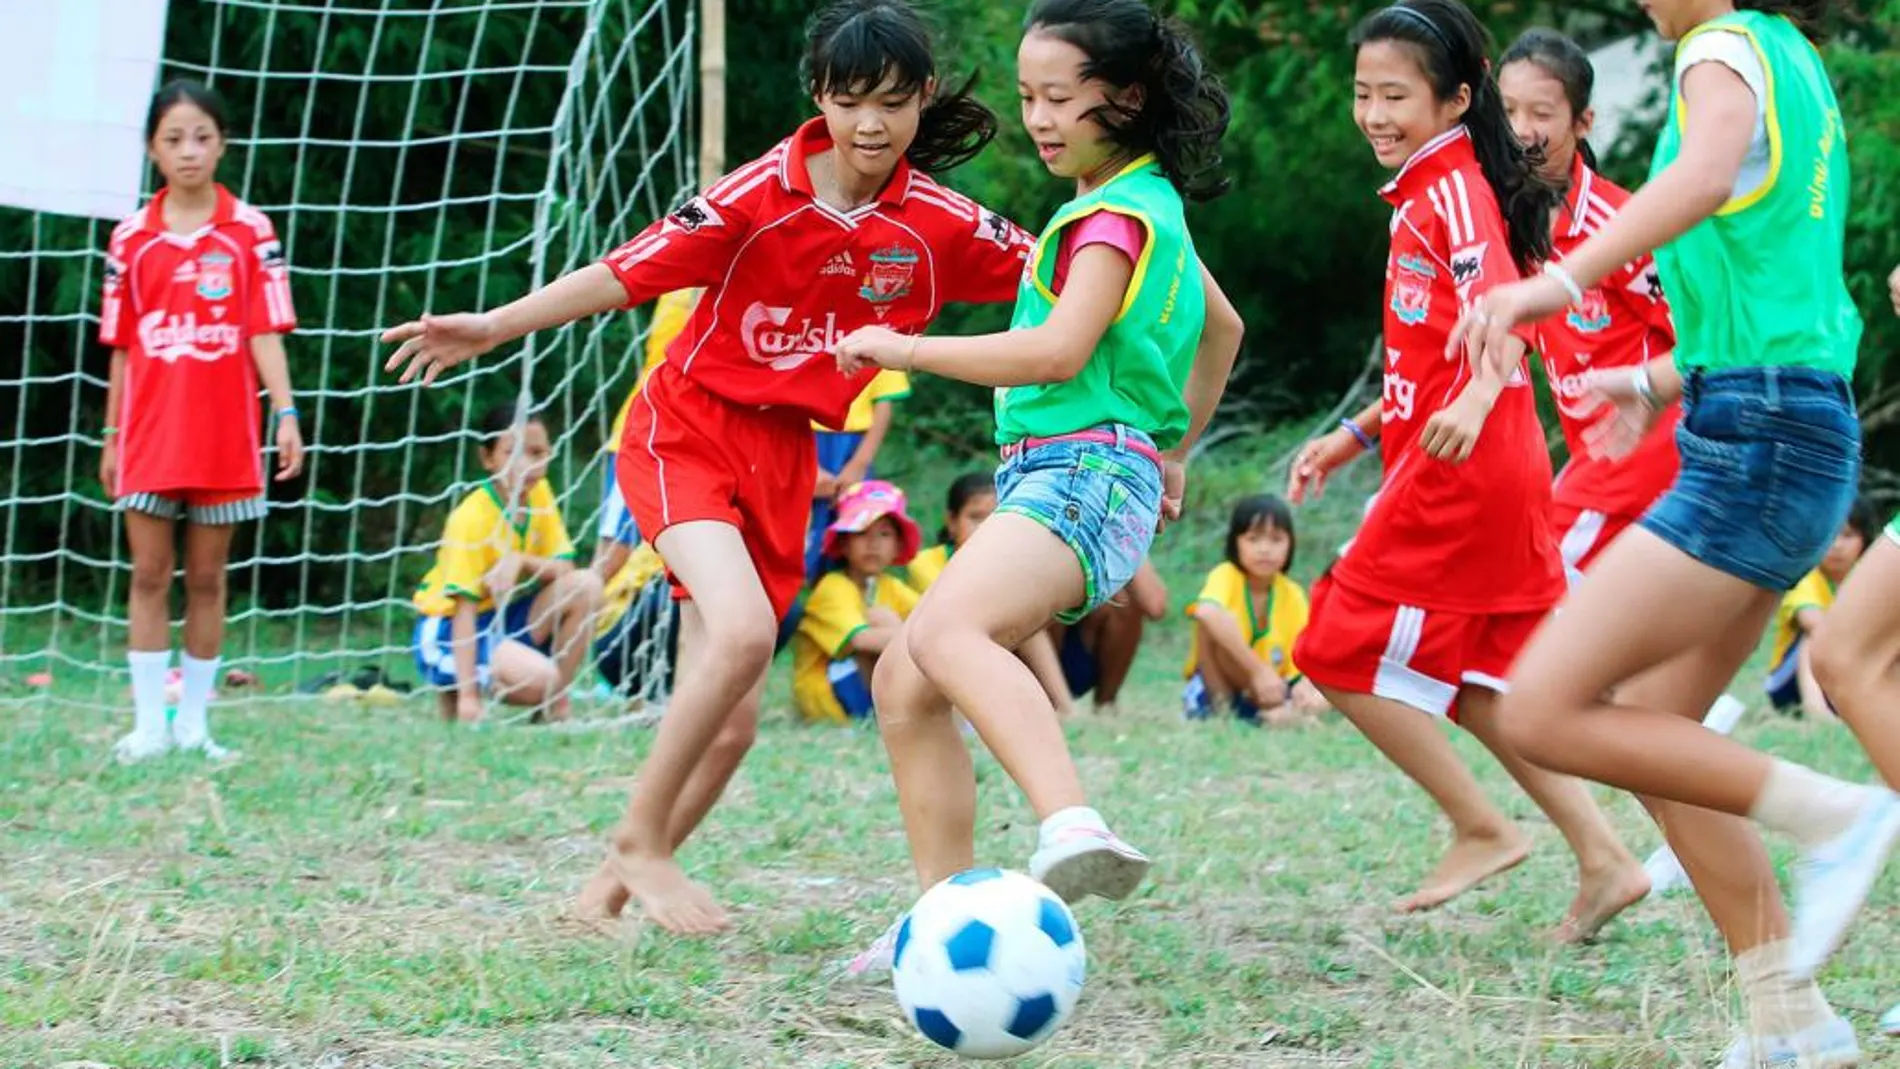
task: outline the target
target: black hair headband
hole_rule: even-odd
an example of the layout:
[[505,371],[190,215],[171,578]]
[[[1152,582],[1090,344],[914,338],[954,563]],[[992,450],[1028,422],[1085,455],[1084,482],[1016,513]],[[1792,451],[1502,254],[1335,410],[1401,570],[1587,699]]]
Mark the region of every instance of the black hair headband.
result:
[[1413,8],[1401,5],[1393,5],[1385,9],[1386,13],[1398,15],[1410,20],[1423,27],[1450,54],[1455,52],[1449,38],[1439,26],[1423,13]]

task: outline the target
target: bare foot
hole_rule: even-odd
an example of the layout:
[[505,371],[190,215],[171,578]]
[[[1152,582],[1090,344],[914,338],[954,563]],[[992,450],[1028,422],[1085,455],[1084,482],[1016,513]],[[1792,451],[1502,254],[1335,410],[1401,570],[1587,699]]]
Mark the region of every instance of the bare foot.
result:
[[589,924],[607,924],[617,919],[630,900],[631,894],[615,873],[610,863],[605,861],[581,889],[574,906],[573,913],[576,919]]
[[610,855],[607,864],[619,882],[639,903],[647,918],[667,931],[683,934],[709,934],[730,928],[730,918],[706,890],[689,879],[670,856],[639,855],[617,852]]
[[1629,863],[1605,872],[1586,874],[1581,878],[1579,891],[1565,918],[1552,934],[1559,943],[1576,944],[1592,940],[1607,923],[1625,909],[1646,897],[1651,889],[1650,878],[1641,865],[1630,859]]
[[1459,838],[1447,853],[1432,874],[1418,890],[1396,903],[1395,910],[1405,913],[1429,910],[1444,904],[1488,878],[1518,865],[1529,855],[1528,841],[1514,828],[1509,828],[1494,836]]

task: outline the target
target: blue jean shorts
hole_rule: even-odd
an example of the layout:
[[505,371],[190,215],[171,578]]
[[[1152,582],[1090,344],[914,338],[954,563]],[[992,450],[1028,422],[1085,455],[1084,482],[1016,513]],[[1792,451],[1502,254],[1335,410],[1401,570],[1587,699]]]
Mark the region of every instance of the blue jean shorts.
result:
[[[517,595],[503,608],[499,631],[496,626],[496,609],[491,609],[478,615],[476,623],[476,661],[478,684],[485,689],[489,684],[489,667],[495,645],[509,640],[521,642],[543,653],[547,653],[550,645],[534,641],[530,624],[535,591],[528,589]],[[418,616],[413,637],[415,665],[425,685],[440,688],[451,688],[457,685],[451,617]]]
[[1090,433],[1112,437],[1113,441],[1090,441],[1067,438],[1040,441],[1007,456],[997,472],[998,511],[1025,516],[1048,528],[1075,552],[1085,577],[1084,603],[1057,614],[1060,621],[1074,623],[1118,594],[1131,580],[1150,550],[1158,522],[1162,491],[1161,472],[1154,460],[1139,450],[1154,451],[1152,439],[1137,429],[1117,425],[1094,428]]
[[1683,416],[1675,436],[1682,462],[1676,484],[1640,520],[1642,526],[1698,561],[1760,587],[1783,593],[1819,564],[1847,516],[1857,492],[1861,448],[1860,429],[1850,385],[1839,375],[1807,368],[1746,368],[1689,372],[1684,381]]

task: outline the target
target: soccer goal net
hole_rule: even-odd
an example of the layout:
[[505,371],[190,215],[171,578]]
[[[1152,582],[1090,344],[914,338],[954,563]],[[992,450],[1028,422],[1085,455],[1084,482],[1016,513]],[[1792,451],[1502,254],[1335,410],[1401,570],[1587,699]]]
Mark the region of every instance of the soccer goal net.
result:
[[[393,681],[414,681],[411,594],[434,558],[447,512],[483,480],[474,418],[494,404],[522,400],[545,421],[555,448],[549,478],[582,561],[592,557],[606,460],[599,450],[639,370],[647,314],[600,317],[507,346],[429,390],[400,386],[384,371],[380,329],[423,313],[493,307],[600,255],[694,188],[692,0],[223,0],[169,6],[159,78],[196,77],[218,91],[231,111],[219,181],[273,218],[286,250],[300,327],[286,347],[308,448],[303,476],[271,487],[267,519],[241,528],[231,552],[225,664],[259,676],[261,695],[289,699],[380,668]],[[97,477],[109,354],[97,343],[100,282],[111,221],[0,209],[0,398],[0,555],[0,704],[42,700],[125,708],[125,609],[130,567],[121,521]],[[640,603],[658,616],[622,685],[659,698],[667,639],[663,604]],[[173,617],[183,610],[182,574],[173,581]],[[160,178],[147,167],[146,195]]]

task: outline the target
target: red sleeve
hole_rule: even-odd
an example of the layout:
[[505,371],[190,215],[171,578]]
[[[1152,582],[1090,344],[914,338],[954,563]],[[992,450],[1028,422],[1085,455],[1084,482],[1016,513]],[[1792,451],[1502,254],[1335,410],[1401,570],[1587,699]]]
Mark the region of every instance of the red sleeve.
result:
[[714,197],[696,196],[609,253],[603,260],[628,293],[625,308],[635,307],[674,290],[710,286],[722,280],[749,231],[763,182],[737,183],[739,194],[723,198],[717,195],[722,188],[735,186],[733,173],[713,186]]
[[1002,215],[954,193],[960,206],[967,205],[969,215],[961,217],[950,213],[944,226],[950,229],[941,251],[947,269],[943,273],[945,300],[949,302],[978,303],[1012,302],[1016,298],[1023,271],[1034,246],[1034,237]]
[[[1445,247],[1462,314],[1476,298],[1499,285],[1522,278],[1512,256],[1506,223],[1482,176],[1474,175],[1470,182],[1441,182],[1434,190],[1434,221]],[[1532,324],[1520,324],[1512,333],[1534,347],[1537,335]],[[1483,192],[1474,197],[1469,187],[1475,182]]]
[[128,288],[131,282],[127,275],[131,238],[137,231],[122,225],[113,232],[107,251],[102,292],[100,342],[108,347],[118,349],[128,348],[136,334]]
[[252,272],[252,295],[248,326],[250,335],[291,333],[297,327],[288,269],[281,244],[270,221],[260,214],[251,223],[253,242],[249,265]]
[[1658,269],[1652,257],[1646,256],[1615,272],[1603,285],[1615,289],[1622,303],[1642,319],[1656,338],[1652,340],[1652,354],[1659,356],[1675,347],[1675,332],[1668,304],[1663,298]]

